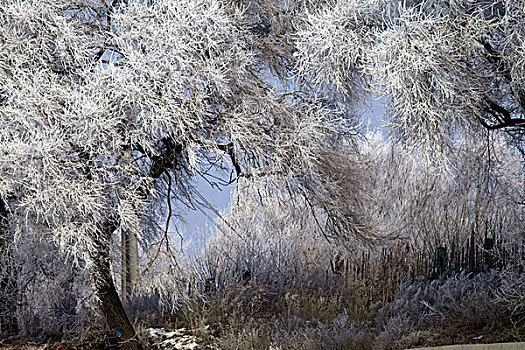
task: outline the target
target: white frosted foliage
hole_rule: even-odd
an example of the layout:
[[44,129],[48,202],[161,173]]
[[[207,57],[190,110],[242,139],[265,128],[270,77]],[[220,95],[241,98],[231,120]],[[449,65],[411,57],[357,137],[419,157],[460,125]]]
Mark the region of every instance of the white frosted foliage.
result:
[[119,228],[140,234],[156,225],[144,226],[156,209],[175,193],[180,199],[193,200],[191,192],[187,192],[188,180],[198,172],[206,174],[211,167],[224,168],[255,181],[266,176],[313,175],[311,168],[317,150],[327,145],[339,119],[339,114],[313,95],[285,94],[271,87],[260,72],[262,66],[275,59],[270,49],[280,45],[267,43],[264,51],[257,45],[247,8],[212,0],[184,1],[132,1],[112,4],[102,1],[59,1],[33,0],[1,3],[0,12],[0,115],[0,194],[10,205],[10,222],[21,235],[37,233],[30,228],[38,225],[42,234],[49,233],[60,247],[89,264],[88,253],[96,242],[108,242],[105,230]]

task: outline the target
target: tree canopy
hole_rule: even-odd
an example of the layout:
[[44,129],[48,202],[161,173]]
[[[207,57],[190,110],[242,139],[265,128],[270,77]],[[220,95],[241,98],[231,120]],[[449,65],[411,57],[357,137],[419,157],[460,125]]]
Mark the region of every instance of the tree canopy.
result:
[[[204,173],[211,167],[226,167],[225,159],[236,172],[233,176],[256,177],[271,173],[285,176],[292,172],[307,174],[315,151],[329,141],[325,133],[334,130],[335,113],[319,99],[305,94],[285,94],[277,92],[261,73],[266,55],[250,44],[256,40],[248,25],[240,27],[243,12],[227,13],[225,6],[212,1],[165,2],[117,4],[107,5],[103,2],[69,2],[23,1],[2,5],[3,41],[1,83],[2,101],[1,144],[3,152],[1,184],[3,198],[11,198],[17,205],[11,205],[13,212],[29,221],[43,225],[71,247],[90,246],[90,238],[98,234],[102,223],[133,230],[140,230],[140,216],[149,199],[164,198],[173,191],[175,197],[191,199],[185,183],[185,174]],[[154,191],[156,180],[163,180],[165,189]]]
[[341,0],[327,3],[319,9],[308,14],[304,25],[297,34],[297,53],[299,75],[307,82],[312,82],[319,90],[351,103],[359,103],[372,93],[385,97],[391,132],[424,152],[427,157],[443,163],[444,157],[452,151],[455,137],[465,133],[478,136],[488,130],[505,130],[510,142],[521,149],[525,124],[524,110],[525,44],[525,10],[523,2],[511,0],[491,1],[478,0],[460,1],[439,0],[403,1]]

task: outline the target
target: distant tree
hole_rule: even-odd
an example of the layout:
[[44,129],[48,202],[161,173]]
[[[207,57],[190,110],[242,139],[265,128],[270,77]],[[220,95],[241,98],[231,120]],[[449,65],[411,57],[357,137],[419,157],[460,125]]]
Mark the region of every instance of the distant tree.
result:
[[328,2],[307,14],[297,34],[297,47],[298,73],[306,85],[310,85],[340,101],[359,103],[374,95],[385,96],[391,132],[419,150],[430,159],[445,165],[445,156],[451,153],[456,136],[465,133],[486,137],[487,131],[504,130],[509,142],[523,151],[523,138],[525,134],[525,2],[510,0],[487,1],[483,0],[412,0],[402,1],[380,0],[337,0]]
[[135,232],[126,232],[125,230],[121,230],[121,298],[124,304],[131,295],[132,295],[138,279],[139,271],[139,256],[138,237]]
[[525,180],[523,175],[521,155],[515,150],[509,149],[502,137],[494,140],[490,148],[492,154],[489,158],[485,153],[486,147],[484,140],[464,140],[455,144],[454,154],[449,156],[450,167],[454,170],[443,173],[435,163],[423,161],[418,155],[411,152],[401,143],[390,140],[385,140],[379,135],[369,135],[366,142],[362,143],[360,148],[361,160],[367,164],[367,175],[361,177],[370,199],[362,210],[368,213],[372,226],[387,236],[400,238],[409,243],[420,251],[436,249],[436,245],[450,247],[455,244],[463,244],[473,231],[479,236],[485,235],[490,237],[502,233],[519,236],[523,231],[524,207],[518,204],[523,201]]
[[321,209],[313,209],[302,195],[291,193],[284,182],[281,186],[275,186],[271,192],[262,192],[256,187],[247,185],[239,188],[227,213],[217,219],[215,233],[208,233],[206,244],[198,249],[200,253],[193,257],[190,264],[198,268],[194,272],[200,279],[213,278],[221,288],[225,288],[238,283],[244,272],[249,272],[252,278],[263,285],[287,286],[303,282],[314,282],[315,278],[325,277],[326,272],[330,265],[330,259],[336,255],[340,248],[337,241],[324,239],[326,214]]
[[[145,237],[145,229],[169,243],[168,230],[174,200],[193,206],[201,201],[190,180],[198,173],[218,185],[232,182],[239,177],[268,185],[278,178],[301,179],[291,184],[315,181],[321,185],[317,172],[318,155],[334,144],[334,134],[348,131],[348,123],[339,123],[345,116],[328,101],[306,91],[294,91],[285,83],[292,70],[293,52],[288,30],[298,5],[268,1],[242,3],[207,0],[157,1],[49,0],[17,0],[0,3],[0,195],[8,206],[4,212],[15,241],[25,238],[49,237],[77,266],[91,270],[100,305],[109,327],[121,336],[122,348],[139,348],[134,330],[125,313],[113,282],[110,266],[110,249],[118,240],[112,238],[118,232]],[[212,168],[225,173],[223,179],[213,180]],[[162,206],[168,218],[158,216]]]

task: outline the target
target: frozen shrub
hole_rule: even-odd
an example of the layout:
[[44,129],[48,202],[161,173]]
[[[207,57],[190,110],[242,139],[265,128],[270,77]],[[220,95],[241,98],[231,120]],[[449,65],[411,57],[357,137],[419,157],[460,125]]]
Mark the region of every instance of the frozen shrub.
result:
[[499,270],[492,271],[476,275],[468,274],[459,274],[453,277],[441,280],[435,280],[430,283],[422,281],[409,285],[402,286],[395,300],[379,310],[377,320],[381,333],[378,339],[378,345],[384,346],[408,332],[454,326],[469,329],[481,329],[485,327],[506,322],[509,317],[504,304],[496,301],[496,294],[502,283],[502,276]]
[[513,317],[517,321],[521,321],[525,319],[525,262],[522,261],[521,264],[511,265],[504,269],[502,273],[502,280],[501,287],[498,291],[497,298],[498,302],[504,304]]
[[[71,263],[71,257],[64,252],[59,250],[44,234],[40,239],[32,236],[17,239],[16,246],[11,251],[10,269],[0,269],[0,278],[9,278],[14,285],[12,289],[13,295],[9,296],[16,306],[10,310],[14,314],[20,335],[37,337],[42,341],[54,341],[69,336],[79,336],[90,329],[94,318],[97,314],[94,310],[96,305],[90,285],[91,280],[87,273]],[[40,254],[33,254],[36,250]]]

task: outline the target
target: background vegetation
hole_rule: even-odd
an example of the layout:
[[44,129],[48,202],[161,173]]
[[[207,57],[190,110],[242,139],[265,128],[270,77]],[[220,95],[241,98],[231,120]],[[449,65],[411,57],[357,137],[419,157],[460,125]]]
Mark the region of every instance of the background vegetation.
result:
[[[17,0],[0,2],[0,341],[5,342],[68,342],[73,347],[119,347],[125,349],[170,346],[183,338],[203,348],[236,349],[387,349],[436,344],[523,340],[525,329],[524,225],[525,183],[523,167],[525,124],[525,6],[522,1],[448,0],[335,0],[319,1],[237,0],[113,0]],[[185,208],[195,209],[209,206],[195,185],[197,177],[217,188],[236,186],[230,208],[191,241],[178,237],[176,223]],[[384,130],[373,133],[362,126],[359,112],[377,97],[385,106]]]

